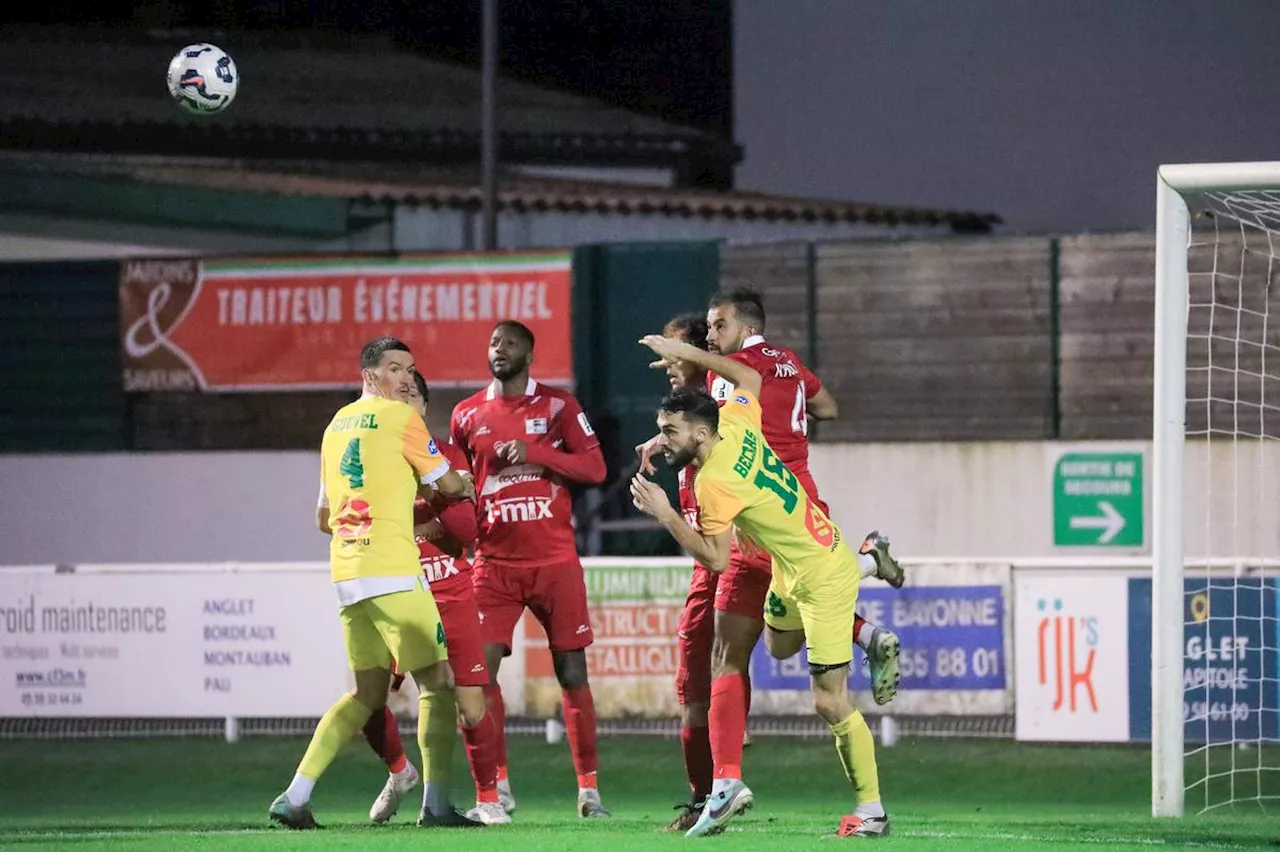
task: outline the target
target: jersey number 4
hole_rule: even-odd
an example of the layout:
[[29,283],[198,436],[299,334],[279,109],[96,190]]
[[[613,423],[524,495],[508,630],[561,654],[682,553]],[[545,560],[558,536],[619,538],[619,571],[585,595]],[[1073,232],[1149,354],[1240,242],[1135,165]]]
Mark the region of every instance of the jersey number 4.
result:
[[349,442],[340,461],[339,473],[348,480],[351,489],[358,489],[363,487],[364,470],[361,458],[359,438],[353,438]]
[[807,436],[808,425],[807,420],[807,402],[805,392],[805,386],[802,381],[797,386],[796,398],[791,417],[791,425],[794,433],[803,436]]

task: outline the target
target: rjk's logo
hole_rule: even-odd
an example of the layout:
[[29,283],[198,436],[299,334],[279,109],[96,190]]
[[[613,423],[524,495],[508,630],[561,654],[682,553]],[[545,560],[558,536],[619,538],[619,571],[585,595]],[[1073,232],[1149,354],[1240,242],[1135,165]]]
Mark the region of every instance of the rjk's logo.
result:
[[492,501],[487,508],[487,521],[491,525],[498,521],[505,523],[534,521],[552,518],[552,497],[519,497]]
[[[1052,614],[1048,613],[1049,601],[1041,599],[1037,601],[1037,610],[1044,614],[1037,627],[1038,684],[1046,687],[1051,677],[1054,685],[1054,702],[1051,709],[1058,712],[1066,703],[1068,712],[1077,712],[1077,687],[1083,687],[1087,696],[1089,712],[1097,712],[1096,698],[1092,682],[1092,672],[1099,642],[1098,620],[1096,616],[1080,617],[1060,614],[1063,606],[1061,599],[1052,600]],[[1078,654],[1083,662],[1081,667],[1077,667]]]

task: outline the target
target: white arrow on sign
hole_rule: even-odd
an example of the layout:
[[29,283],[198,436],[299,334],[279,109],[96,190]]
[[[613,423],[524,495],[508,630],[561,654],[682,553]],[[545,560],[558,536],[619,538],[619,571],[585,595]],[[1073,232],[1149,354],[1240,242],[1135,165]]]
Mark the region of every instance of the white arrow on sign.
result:
[[1126,525],[1126,520],[1109,501],[1099,501],[1098,506],[1102,513],[1102,516],[1073,516],[1070,520],[1070,528],[1075,529],[1099,529],[1103,531],[1098,540],[1098,544],[1105,544],[1111,541]]

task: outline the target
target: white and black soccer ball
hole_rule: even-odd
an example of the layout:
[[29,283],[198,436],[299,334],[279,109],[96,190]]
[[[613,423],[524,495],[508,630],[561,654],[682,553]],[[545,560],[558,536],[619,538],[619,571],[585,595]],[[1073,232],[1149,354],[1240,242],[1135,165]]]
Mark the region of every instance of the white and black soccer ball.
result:
[[230,55],[215,45],[202,43],[185,46],[175,55],[169,65],[167,79],[169,92],[177,104],[188,113],[206,115],[222,112],[232,103],[238,89],[239,77],[235,64]]

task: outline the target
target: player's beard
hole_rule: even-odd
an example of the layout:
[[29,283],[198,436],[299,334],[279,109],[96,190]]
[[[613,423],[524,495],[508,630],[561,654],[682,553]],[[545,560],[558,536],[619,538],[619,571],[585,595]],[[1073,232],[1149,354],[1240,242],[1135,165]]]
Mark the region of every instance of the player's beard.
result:
[[529,362],[527,358],[509,359],[504,367],[498,367],[492,362],[490,362],[491,375],[499,381],[505,382],[515,377],[527,369]]
[[663,455],[669,467],[677,471],[682,469],[689,465],[695,458],[697,452],[695,447],[691,447],[674,452]]

